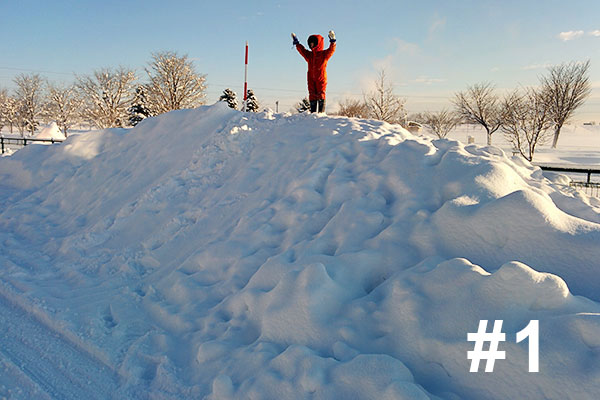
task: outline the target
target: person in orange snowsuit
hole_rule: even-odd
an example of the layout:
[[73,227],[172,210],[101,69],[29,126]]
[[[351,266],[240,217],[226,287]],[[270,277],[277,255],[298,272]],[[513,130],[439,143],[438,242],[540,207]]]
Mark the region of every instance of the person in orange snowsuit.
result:
[[310,109],[312,113],[317,112],[321,113],[325,111],[327,76],[326,69],[327,63],[335,51],[336,47],[336,40],[334,31],[329,31],[330,46],[324,51],[324,38],[320,35],[310,35],[307,41],[310,50],[307,50],[298,40],[295,34],[292,33],[293,44],[297,50],[308,63],[307,79],[309,95]]

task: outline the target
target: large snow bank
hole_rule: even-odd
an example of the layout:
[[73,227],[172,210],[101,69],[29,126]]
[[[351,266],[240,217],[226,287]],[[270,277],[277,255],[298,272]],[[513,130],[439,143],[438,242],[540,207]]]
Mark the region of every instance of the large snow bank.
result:
[[[600,391],[600,273],[600,207],[577,194],[563,192],[531,165],[506,156],[500,149],[414,136],[402,128],[375,121],[317,116],[239,113],[220,104],[147,119],[132,130],[113,129],[79,135],[56,147],[30,146],[0,161],[0,295],[14,302],[24,299],[60,332],[73,333],[121,376],[114,397],[149,397],[272,398],[442,398],[446,399],[591,398]],[[467,332],[475,332],[481,319],[504,321],[506,360],[498,360],[493,373],[469,373]],[[528,373],[528,341],[517,344],[514,335],[534,319],[540,320],[540,373]]]

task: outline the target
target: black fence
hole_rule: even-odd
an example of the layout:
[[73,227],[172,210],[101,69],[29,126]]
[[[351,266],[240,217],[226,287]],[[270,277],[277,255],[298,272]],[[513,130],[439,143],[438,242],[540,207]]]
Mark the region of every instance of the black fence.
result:
[[9,146],[26,146],[32,143],[49,143],[53,144],[58,143],[62,143],[65,139],[48,139],[26,138],[22,138],[8,137],[0,136],[0,140],[1,154],[4,154],[7,149],[8,151]]
[[592,182],[588,183],[576,182],[571,182],[569,186],[574,187],[583,191],[590,196],[595,197],[600,197],[600,183]]
[[[571,178],[570,186],[582,190],[588,195],[596,197],[600,197],[600,181],[592,181],[592,175],[600,175],[600,167],[594,166],[568,165],[534,164],[544,171],[559,172],[565,173],[567,175]],[[585,180],[574,180],[573,178],[577,179],[578,176],[585,177]]]

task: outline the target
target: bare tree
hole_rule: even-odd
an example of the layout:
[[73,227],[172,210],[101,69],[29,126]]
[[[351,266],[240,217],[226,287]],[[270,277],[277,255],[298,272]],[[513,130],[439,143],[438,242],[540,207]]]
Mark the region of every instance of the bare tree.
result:
[[415,113],[412,113],[406,117],[410,121],[419,122],[417,123],[423,124],[425,120],[426,113],[424,112],[419,112]]
[[81,93],[84,105],[82,118],[91,120],[95,126],[101,129],[115,127],[123,127],[128,119],[127,109],[131,104],[134,94],[134,83],[136,79],[134,71],[120,66],[117,70],[112,70],[108,68],[101,69],[94,72],[93,76],[78,77],[76,85],[77,89]]
[[450,131],[456,127],[460,122],[460,117],[454,113],[445,109],[438,112],[427,112],[418,118],[422,119],[422,123],[431,129],[436,136],[441,139],[446,137]]
[[175,52],[167,51],[152,54],[153,59],[149,64],[149,68],[145,69],[150,81],[148,85],[147,96],[152,113],[156,115],[174,110],[186,108],[192,108],[204,104],[205,92],[206,88],[205,81],[205,75],[201,75],[195,72],[195,68],[193,62],[188,59],[187,55],[179,56]]
[[349,117],[364,118],[368,118],[369,114],[369,107],[364,101],[356,99],[347,98],[339,102],[339,109],[337,113],[339,115]]
[[457,113],[464,122],[479,124],[485,128],[487,135],[487,144],[492,145],[492,134],[498,130],[502,124],[502,110],[498,96],[495,94],[494,87],[489,83],[481,83],[468,87],[465,92],[460,92],[455,95],[454,102]]
[[405,100],[397,96],[393,92],[393,85],[387,81],[386,77],[385,70],[380,70],[379,74],[375,82],[375,90],[369,94],[365,96],[365,102],[369,110],[369,116],[375,119],[381,120],[390,123],[399,123],[404,121],[406,117],[406,113],[404,107]]
[[50,83],[48,85],[48,103],[46,104],[45,111],[46,116],[50,121],[55,121],[65,136],[66,139],[69,130],[78,120],[82,103],[82,102],[74,86],[61,86]]
[[562,126],[570,120],[576,109],[582,105],[591,92],[591,87],[588,74],[590,64],[589,60],[584,63],[579,63],[573,62],[548,68],[549,76],[540,78],[542,87],[544,91],[551,101],[551,114],[554,125],[554,136],[552,144],[552,148],[556,148]]
[[504,113],[504,122],[502,128],[506,138],[513,146],[514,150],[519,152],[527,160],[532,161],[534,156],[536,146],[544,144],[550,137],[550,129],[553,123],[551,116],[551,106],[546,95],[543,91],[530,88],[523,94],[520,94],[516,91],[506,98],[503,103]]
[[39,118],[43,108],[42,104],[43,98],[43,79],[37,74],[20,74],[13,80],[17,86],[15,93],[16,98],[19,104],[19,111],[23,127],[29,131],[33,135],[38,125],[38,118]]

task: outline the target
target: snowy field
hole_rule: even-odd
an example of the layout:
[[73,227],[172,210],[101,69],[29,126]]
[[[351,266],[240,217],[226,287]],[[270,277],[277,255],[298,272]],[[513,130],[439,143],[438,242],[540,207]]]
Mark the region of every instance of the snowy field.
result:
[[[537,145],[533,161],[534,164],[559,167],[567,167],[582,166],[600,169],[600,125],[588,125],[579,124],[575,125],[565,125],[562,129],[557,148],[551,149],[551,136],[547,144]],[[485,130],[481,127],[463,125],[451,132],[448,137],[465,143],[469,143],[469,136],[476,144],[485,145],[487,141]],[[513,152],[512,145],[508,142],[501,131],[493,133],[493,144],[501,148],[510,156]],[[574,181],[586,181],[586,174],[576,173],[567,174]],[[600,174],[592,174],[591,181],[595,183],[600,183]],[[598,193],[597,189],[589,192]]]
[[[592,165],[600,167],[600,125],[588,125],[579,124],[575,125],[565,125],[562,130],[559,139],[557,149],[550,148],[551,140],[546,144],[539,146],[536,150],[533,161],[538,163]],[[486,145],[486,135],[484,129],[467,125],[462,125],[450,133],[448,138],[460,141],[467,144],[469,136],[474,138],[476,144],[482,145]],[[502,148],[507,154],[512,155],[512,148],[500,130],[491,135],[493,144]]]
[[[0,159],[0,399],[167,399],[182,398],[243,399],[593,399],[600,391],[600,200],[568,187],[565,176],[548,174],[513,155],[499,132],[493,138],[499,147],[485,146],[485,136],[479,131],[461,127],[447,140],[438,140],[377,121],[320,116],[240,113],[220,104],[193,110],[177,111],[144,121],[134,129],[111,129],[75,135],[59,146],[32,145]],[[600,164],[600,128],[579,126],[564,129],[557,151],[542,147],[534,161]],[[476,347],[466,337],[477,330],[481,320],[501,321],[505,339],[497,344],[506,357],[497,359],[492,372],[485,372],[485,358],[474,373],[468,354]],[[539,330],[517,344],[517,335],[532,321],[539,321]],[[537,354],[539,373],[529,371]],[[467,144],[467,136],[475,136],[475,144]]]

